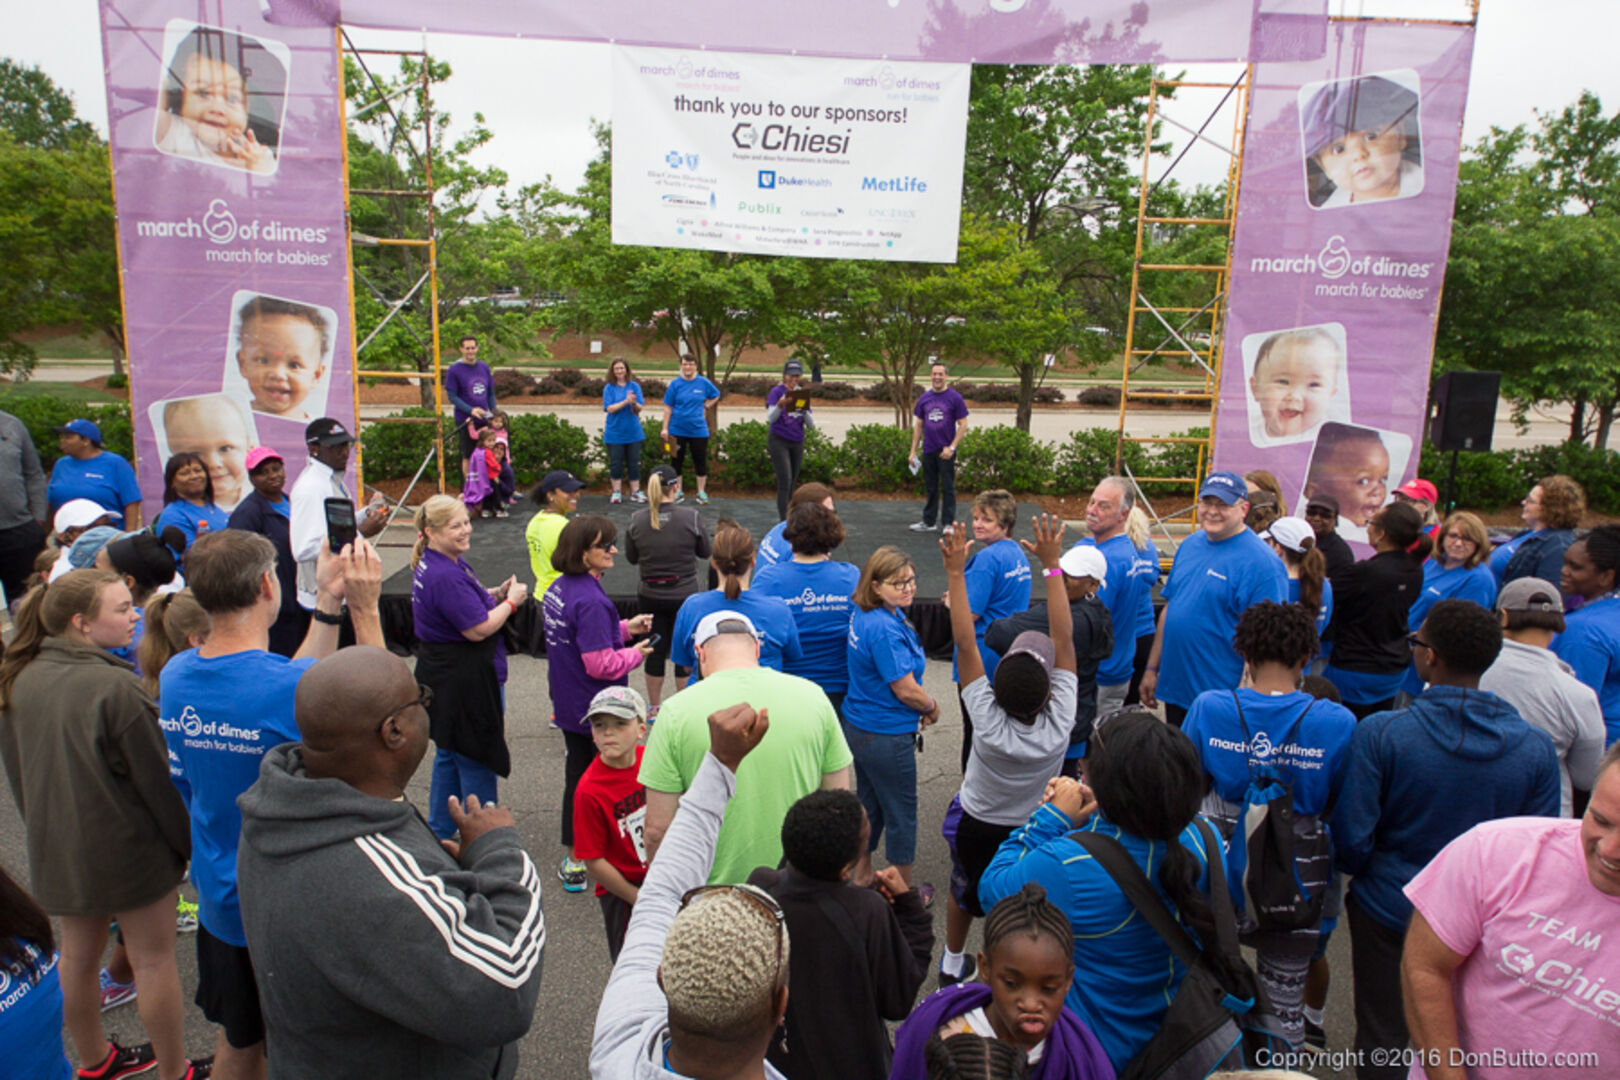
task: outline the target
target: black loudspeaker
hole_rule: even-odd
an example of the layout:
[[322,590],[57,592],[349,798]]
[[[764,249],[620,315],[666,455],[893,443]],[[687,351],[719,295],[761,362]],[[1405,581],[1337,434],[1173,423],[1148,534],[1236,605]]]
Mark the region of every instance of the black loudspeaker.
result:
[[1429,434],[1431,442],[1441,451],[1478,451],[1491,449],[1495,418],[1500,389],[1501,373],[1495,372],[1459,371],[1442,376],[1436,384],[1433,393],[1435,411]]

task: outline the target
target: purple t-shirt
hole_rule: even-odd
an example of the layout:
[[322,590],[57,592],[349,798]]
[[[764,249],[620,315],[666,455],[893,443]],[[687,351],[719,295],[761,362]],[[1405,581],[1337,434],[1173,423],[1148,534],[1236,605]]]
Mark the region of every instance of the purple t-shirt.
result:
[[922,453],[936,453],[950,445],[955,437],[958,422],[969,415],[964,398],[955,390],[948,388],[942,392],[926,391],[920,396],[913,410],[915,416],[923,420]]
[[[444,377],[447,394],[459,398],[471,407],[481,408],[492,412],[496,407],[492,373],[489,367],[480,360],[471,364],[458,360],[447,367]],[[453,413],[457,424],[465,423],[471,413],[456,406]]]
[[627,675],[610,681],[593,678],[585,670],[581,654],[623,646],[618,612],[595,576],[588,574],[566,574],[556,579],[547,590],[542,602],[554,726],[564,730],[585,733],[590,729],[585,722],[588,706],[597,692],[611,685],[628,685]]
[[[790,415],[789,411],[790,399],[776,419],[770,426],[770,433],[790,442],[803,442],[805,438],[805,424],[803,414]],[[778,384],[769,391],[766,401],[767,409],[777,404],[787,393],[786,385]],[[808,396],[802,387],[793,394]]]
[[[470,566],[462,558],[453,559],[428,547],[412,575],[412,605],[415,633],[419,640],[432,643],[460,643],[468,640],[461,632],[484,622],[493,608],[499,604],[479,582]],[[508,676],[504,639],[497,634],[493,664],[499,681],[503,684]]]

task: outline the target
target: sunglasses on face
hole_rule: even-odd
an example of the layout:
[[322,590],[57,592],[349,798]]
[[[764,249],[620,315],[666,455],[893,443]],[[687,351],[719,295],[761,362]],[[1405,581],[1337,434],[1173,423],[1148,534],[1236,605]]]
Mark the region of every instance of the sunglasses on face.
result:
[[409,702],[394,709],[384,715],[378,722],[374,730],[379,733],[388,720],[413,707],[420,706],[425,710],[430,709],[433,701],[433,692],[431,688],[417,682],[418,697]]

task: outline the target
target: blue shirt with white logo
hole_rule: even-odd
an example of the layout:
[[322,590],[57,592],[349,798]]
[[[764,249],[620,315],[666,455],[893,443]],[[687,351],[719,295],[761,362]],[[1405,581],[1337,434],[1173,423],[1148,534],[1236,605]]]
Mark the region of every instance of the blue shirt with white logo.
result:
[[125,506],[142,501],[140,491],[133,468],[128,461],[117,453],[104,450],[93,458],[79,459],[64,455],[53,466],[48,486],[48,499],[52,513],[71,499],[84,498],[122,516]]
[[1610,595],[1591,601],[1566,616],[1566,629],[1553,640],[1552,651],[1573,669],[1575,677],[1598,693],[1607,731],[1605,745],[1620,741],[1620,598]]
[[702,618],[713,611],[734,611],[746,616],[763,637],[760,643],[759,666],[787,672],[786,664],[799,661],[801,647],[794,619],[786,604],[780,598],[749,589],[742,591],[736,600],[727,600],[723,591],[718,589],[694,594],[683,602],[677,614],[671,641],[669,659],[678,666],[693,668],[691,682],[697,682],[700,677],[693,637]]
[[[603,443],[608,445],[639,443],[646,437],[640,419],[633,407],[627,406],[614,412],[607,413],[604,428]],[[604,410],[631,397],[644,405],[645,399],[639,383],[631,380],[626,386],[610,382],[605,385],[603,391]]]
[[[972,554],[964,568],[970,610],[974,612],[974,632],[987,677],[992,677],[1001,657],[984,645],[984,632],[992,621],[1029,610],[1032,587],[1032,572],[1024,550],[1012,538],[1004,538]],[[960,681],[953,652],[952,679]]]
[[66,1056],[63,1039],[63,1001],[56,954],[44,955],[35,943],[15,939],[24,952],[24,959],[0,968],[0,1057],[6,1076],[36,1080],[70,1080],[74,1071]]
[[918,729],[920,715],[917,709],[900,701],[889,687],[891,683],[911,674],[921,684],[926,669],[927,659],[917,634],[904,613],[881,606],[869,611],[855,610],[850,622],[847,641],[848,689],[843,705],[844,718],[852,727],[878,734],[909,734]]
[[689,379],[677,377],[669,382],[663,400],[672,410],[669,426],[671,436],[691,438],[707,438],[710,434],[705,414],[706,403],[721,396],[720,390],[706,377],[699,375]]
[[1250,605],[1265,600],[1287,603],[1289,581],[1282,561],[1255,533],[1245,528],[1224,540],[1212,543],[1205,531],[1197,531],[1180,544],[1162,594],[1167,603],[1156,695],[1158,700],[1187,709],[1201,691],[1237,687],[1244,665],[1231,643],[1238,619]]
[[[1152,565],[1152,576],[1136,571],[1137,560],[1147,561],[1125,534],[1121,533],[1099,544],[1091,537],[1084,538],[1076,545],[1097,547],[1106,560],[1106,582],[1099,589],[1097,595],[1109,612],[1114,634],[1113,652],[1098,668],[1096,679],[1098,686],[1110,686],[1129,682],[1132,678],[1137,639],[1145,630],[1136,624],[1141,616],[1143,596],[1151,592],[1151,583],[1157,576],[1156,559]],[[1149,595],[1147,632],[1151,632],[1151,600]]]
[[200,921],[210,934],[229,944],[246,947],[237,888],[236,861],[242,818],[236,800],[257,780],[262,756],[275,746],[301,739],[294,717],[294,694],[299,677],[317,662],[313,659],[294,660],[257,649],[207,659],[191,648],[174,656],[163,669],[158,719],[169,749],[171,773],[187,802],[191,820],[192,842],[191,876],[198,893]]
[[771,528],[760,542],[756,552],[755,567],[756,573],[765,568],[791,559],[792,555],[791,545],[783,538],[787,521],[781,521]]
[[[1422,590],[1408,613],[1408,627],[1416,632],[1434,604],[1444,599],[1470,600],[1490,612],[1494,607],[1499,583],[1488,562],[1471,568],[1459,566],[1448,569],[1431,557],[1423,566],[1424,578]],[[1415,663],[1410,666],[1402,688],[1414,696],[1422,692],[1425,683],[1417,674]]]
[[[1211,690],[1197,695],[1181,727],[1196,748],[1205,774],[1211,778],[1213,792],[1229,802],[1241,802],[1251,777],[1250,762],[1257,770],[1264,766],[1292,786],[1295,810],[1303,814],[1321,814],[1338,791],[1348,766],[1350,741],[1356,725],[1354,716],[1346,707],[1327,700],[1317,700],[1303,691],[1274,695],[1247,688],[1235,690]],[[1297,730],[1282,743],[1278,743],[1300,719]]]
[[785,673],[813,680],[828,694],[843,693],[848,685],[846,652],[849,625],[854,608],[851,598],[860,577],[860,570],[847,562],[798,563],[790,559],[765,568],[752,581],[749,591],[782,598],[794,618],[800,645],[800,657],[784,664]]

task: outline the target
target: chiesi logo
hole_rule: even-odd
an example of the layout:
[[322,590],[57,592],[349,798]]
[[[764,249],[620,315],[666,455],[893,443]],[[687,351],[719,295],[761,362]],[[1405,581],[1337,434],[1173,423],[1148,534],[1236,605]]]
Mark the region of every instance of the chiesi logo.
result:
[[303,243],[323,244],[327,242],[329,229],[289,225],[273,220],[267,222],[257,219],[246,222],[239,221],[224,198],[217,198],[212,200],[200,220],[193,216],[175,220],[153,220],[137,222],[136,236],[158,238],[205,238],[218,246],[240,241],[260,241],[276,243]]

